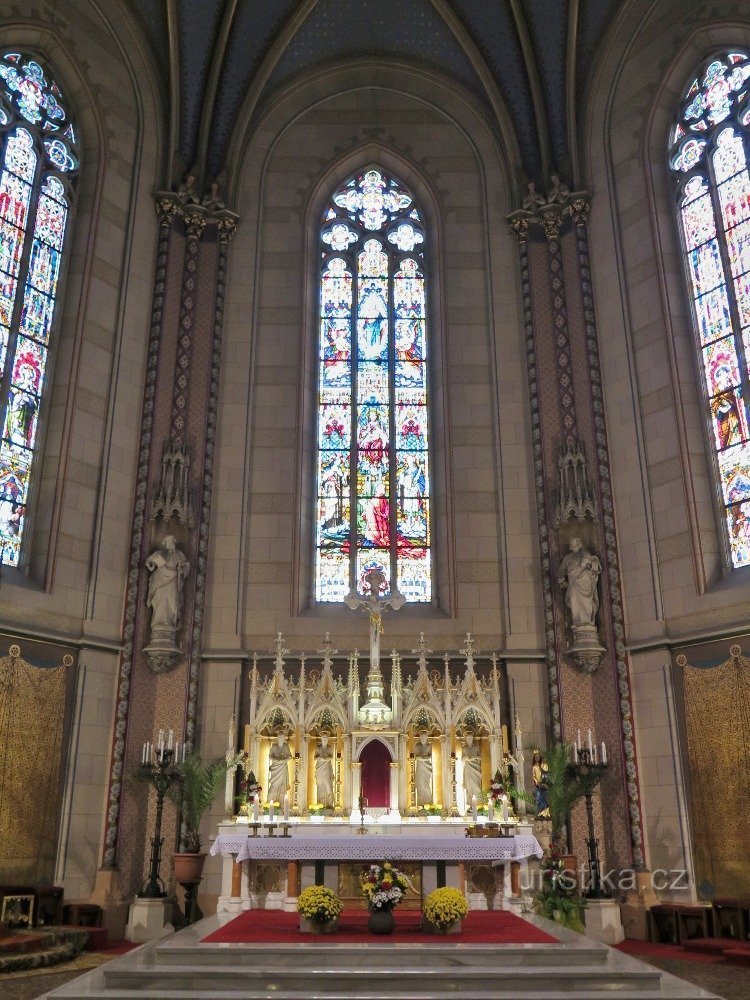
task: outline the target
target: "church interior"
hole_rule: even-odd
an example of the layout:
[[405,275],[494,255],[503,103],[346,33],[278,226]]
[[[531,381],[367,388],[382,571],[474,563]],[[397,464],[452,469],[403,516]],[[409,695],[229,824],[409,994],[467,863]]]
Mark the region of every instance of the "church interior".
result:
[[[631,961],[621,952],[586,953],[584,945],[701,945],[723,963],[750,963],[750,620],[750,16],[725,0],[299,0],[29,0],[0,9],[0,990],[5,966],[4,936],[75,924],[111,940],[147,945],[142,982],[124,965],[119,987],[145,990],[164,941],[200,942],[259,911],[297,925],[305,891],[329,888],[348,914],[375,908],[361,884],[361,862],[399,864],[408,883],[403,906],[417,913],[432,893],[459,890],[467,935],[504,914],[593,964]],[[664,976],[638,985],[639,996],[718,996]],[[576,876],[562,903],[543,909],[559,850]],[[581,996],[633,995],[636,971],[607,965],[612,980]],[[98,979],[55,996],[120,996]],[[223,996],[233,981],[220,987],[197,978],[185,996]],[[177,858],[200,854],[203,870],[179,880]],[[277,997],[310,995],[290,979],[273,986]],[[568,905],[588,937],[557,926]],[[485,997],[514,996],[474,971]],[[327,942],[347,968],[347,932]],[[541,983],[512,988],[550,999],[558,993]],[[202,783],[194,816],[188,781]],[[434,982],[412,995],[442,997]]]

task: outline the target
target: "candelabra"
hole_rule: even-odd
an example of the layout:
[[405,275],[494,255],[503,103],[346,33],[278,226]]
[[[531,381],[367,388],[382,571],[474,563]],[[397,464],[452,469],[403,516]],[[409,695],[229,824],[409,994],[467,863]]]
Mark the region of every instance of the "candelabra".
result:
[[[170,788],[180,777],[180,772],[174,765],[179,744],[172,746],[165,743],[161,732],[158,744],[153,747],[150,743],[144,744],[141,764],[137,775],[148,782],[156,789],[157,802],[154,834],[151,839],[151,853],[149,871],[149,876],[138,894],[139,897],[156,899],[165,897],[167,893],[160,872],[162,848],[164,841],[161,832],[164,797]],[[170,731],[168,744],[172,744],[172,735]]]
[[456,769],[456,753],[452,750],[450,754],[451,778],[452,802],[449,814],[450,818],[456,818],[460,816],[457,805],[457,792]]
[[599,851],[599,840],[595,835],[593,809],[593,792],[607,770],[606,753],[603,746],[603,761],[598,764],[595,753],[585,747],[577,747],[575,753],[576,761],[568,766],[582,788],[585,799],[588,825],[588,838],[586,839],[590,877],[590,883],[585,895],[589,899],[605,899],[610,896],[602,884]]
[[410,791],[410,805],[408,811],[408,816],[414,816],[418,815],[418,809],[416,783],[416,769],[415,756],[413,752],[409,752],[411,786]]

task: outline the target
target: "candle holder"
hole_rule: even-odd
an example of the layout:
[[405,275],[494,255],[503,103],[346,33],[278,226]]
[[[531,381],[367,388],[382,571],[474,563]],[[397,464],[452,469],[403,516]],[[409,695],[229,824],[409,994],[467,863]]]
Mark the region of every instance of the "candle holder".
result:
[[292,824],[288,822],[280,823],[280,825],[282,832],[281,836],[284,838],[287,838],[291,836],[290,832],[289,832]]
[[342,754],[340,751],[336,753],[335,799],[334,818],[343,818],[343,813],[341,790],[342,760]]
[[457,793],[456,770],[456,754],[453,750],[450,755],[451,769],[452,803],[449,812],[449,816],[452,818],[457,818],[460,816],[457,804]]
[[161,834],[164,798],[170,788],[180,778],[180,772],[173,764],[175,753],[174,749],[166,747],[161,743],[151,751],[152,758],[142,763],[136,773],[137,777],[150,783],[156,789],[157,801],[154,834],[151,838],[151,852],[148,878],[137,895],[142,898],[160,899],[167,896],[165,885],[160,875],[161,858],[164,839]]
[[356,834],[364,835],[367,832],[365,826],[364,820],[365,814],[365,810],[367,806],[367,801],[361,793],[358,799],[358,803],[360,814],[360,825],[356,830]]
[[576,750],[576,762],[568,765],[571,771],[583,789],[586,806],[588,829],[587,845],[590,880],[589,886],[584,896],[589,899],[608,899],[609,895],[602,882],[601,875],[601,865],[599,855],[599,840],[595,835],[593,808],[593,792],[607,771],[608,763],[596,763],[590,749],[582,747]]
[[265,829],[266,827],[268,837],[275,837],[275,831],[278,827],[278,824],[272,821],[265,825]]
[[415,774],[415,761],[414,752],[409,752],[410,772],[410,779],[411,783],[410,792],[410,803],[408,811],[408,817],[414,817],[418,815],[417,796]]
[[258,832],[262,825],[260,822],[253,822],[248,824],[250,829],[252,829],[252,836],[257,838]]

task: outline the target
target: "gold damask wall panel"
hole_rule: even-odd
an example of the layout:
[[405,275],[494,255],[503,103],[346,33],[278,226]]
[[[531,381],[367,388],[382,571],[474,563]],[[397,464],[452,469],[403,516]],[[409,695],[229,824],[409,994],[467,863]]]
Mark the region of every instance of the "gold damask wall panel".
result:
[[0,650],[7,649],[7,655],[0,656],[0,881],[7,883],[37,883],[53,880],[57,828],[59,816],[61,772],[66,717],[74,662],[74,656],[48,644],[24,643],[23,650],[19,644],[0,639]]
[[735,645],[730,648],[730,658],[715,665],[704,659],[705,666],[692,666],[683,654],[675,659],[682,671],[690,779],[690,797],[697,887],[708,884],[714,888],[703,895],[750,897],[750,866],[748,862],[748,821],[750,797],[750,661],[742,655],[741,646]]

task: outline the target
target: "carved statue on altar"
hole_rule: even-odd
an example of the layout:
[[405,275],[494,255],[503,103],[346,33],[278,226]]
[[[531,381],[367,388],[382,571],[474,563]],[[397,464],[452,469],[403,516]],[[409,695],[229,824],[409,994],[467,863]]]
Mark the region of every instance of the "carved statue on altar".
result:
[[550,815],[549,808],[547,787],[548,783],[548,765],[543,760],[541,753],[538,750],[534,752],[532,760],[532,778],[534,786],[535,803],[536,817],[543,819],[548,819]]
[[285,795],[290,788],[289,771],[289,762],[292,756],[291,751],[286,741],[286,737],[283,731],[278,731],[275,742],[269,748],[269,768],[268,801],[282,803]]
[[320,741],[314,753],[315,769],[316,801],[328,808],[332,808],[334,804],[334,771],[333,766],[334,750],[329,745],[330,733],[323,731],[320,737]]
[[465,791],[467,807],[475,795],[479,801],[481,795],[482,787],[481,744],[475,741],[475,734],[471,731],[467,731],[465,738],[465,742],[462,754],[463,770],[463,787]]
[[433,774],[432,747],[429,741],[427,730],[420,730],[419,738],[414,747],[415,781],[417,805],[421,806],[433,802]]

